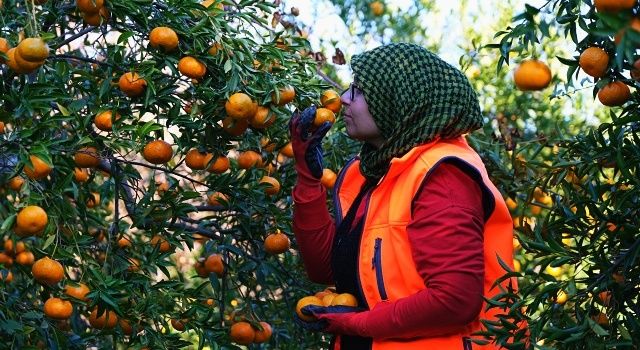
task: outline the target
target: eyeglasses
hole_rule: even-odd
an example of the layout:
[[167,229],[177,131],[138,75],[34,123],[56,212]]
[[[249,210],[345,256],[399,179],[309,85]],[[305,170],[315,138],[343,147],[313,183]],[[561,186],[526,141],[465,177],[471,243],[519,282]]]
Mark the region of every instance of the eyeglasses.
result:
[[346,89],[340,94],[342,95],[348,91],[349,91],[349,101],[353,101],[356,95],[356,91],[361,91],[357,85],[353,82],[352,82],[347,89]]

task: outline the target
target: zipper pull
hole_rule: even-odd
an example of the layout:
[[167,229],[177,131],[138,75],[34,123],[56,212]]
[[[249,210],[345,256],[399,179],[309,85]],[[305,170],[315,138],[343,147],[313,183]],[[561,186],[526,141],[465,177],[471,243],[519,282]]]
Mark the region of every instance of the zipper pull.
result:
[[374,248],[374,254],[372,260],[372,269],[375,269],[376,267],[377,258],[379,253],[380,246],[381,240],[380,238],[376,238]]

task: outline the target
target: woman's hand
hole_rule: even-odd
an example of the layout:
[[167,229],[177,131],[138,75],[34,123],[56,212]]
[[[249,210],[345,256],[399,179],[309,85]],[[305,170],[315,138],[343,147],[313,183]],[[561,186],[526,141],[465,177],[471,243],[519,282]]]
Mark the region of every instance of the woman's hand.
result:
[[289,127],[296,166],[298,172],[305,172],[310,173],[315,179],[321,179],[324,167],[323,162],[322,140],[332,125],[330,122],[325,122],[314,130],[310,130],[317,111],[315,105],[307,108],[301,113],[295,112],[289,122]]
[[336,334],[355,335],[364,336],[364,324],[368,313],[361,308],[346,306],[333,306],[325,307],[313,305],[308,305],[301,309],[302,313],[310,316],[314,316],[319,320],[312,322],[307,322],[302,320],[295,314],[296,322],[306,329],[314,331],[319,331]]

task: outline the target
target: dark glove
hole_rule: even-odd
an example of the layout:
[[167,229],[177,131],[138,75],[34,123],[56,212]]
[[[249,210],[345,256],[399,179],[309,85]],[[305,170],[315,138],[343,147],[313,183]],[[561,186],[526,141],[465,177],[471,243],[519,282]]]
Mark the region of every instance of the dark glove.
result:
[[316,106],[307,107],[301,114],[298,110],[294,113],[289,122],[289,128],[294,156],[298,173],[303,175],[310,174],[315,178],[319,180],[322,176],[324,167],[323,162],[322,140],[332,125],[330,122],[325,122],[312,132],[311,128],[316,112]]
[[301,311],[303,314],[315,316],[318,320],[313,322],[307,322],[302,320],[295,314],[296,322],[306,329],[314,331],[321,331],[335,334],[358,335],[362,335],[364,331],[363,328],[367,313],[364,309],[356,307],[342,306],[334,306],[324,307],[313,305],[309,305],[302,308]]

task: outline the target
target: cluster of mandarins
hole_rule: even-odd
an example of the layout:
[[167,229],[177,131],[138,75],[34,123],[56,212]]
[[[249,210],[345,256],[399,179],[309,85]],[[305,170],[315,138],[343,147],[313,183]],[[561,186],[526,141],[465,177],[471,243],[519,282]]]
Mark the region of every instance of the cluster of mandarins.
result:
[[[74,310],[74,305],[78,307],[86,305],[89,300],[88,295],[90,291],[89,287],[83,283],[69,282],[65,283],[63,288],[59,288],[59,284],[65,277],[65,273],[64,268],[61,263],[46,256],[34,262],[33,254],[26,249],[23,242],[18,242],[15,246],[14,250],[12,240],[7,240],[4,244],[5,251],[0,256],[3,259],[9,258],[13,251],[16,255],[16,262],[26,266],[31,265],[31,273],[34,280],[50,289],[53,295],[44,301],[43,310],[44,314],[51,319],[59,321],[69,320]],[[101,313],[95,306],[91,311],[87,318],[91,326],[97,329],[114,328],[118,323],[125,333],[131,334],[131,326],[127,320],[118,320],[117,315],[112,311]],[[5,282],[11,282],[11,274],[4,278]],[[3,261],[6,267],[9,261]]]
[[335,293],[335,290],[331,288],[326,289],[318,292],[311,296],[304,297],[298,300],[295,311],[299,318],[308,322],[312,322],[316,320],[314,316],[303,314],[301,309],[308,305],[312,305],[324,307],[333,306],[344,306],[357,307],[358,305],[357,299],[352,295],[348,293]]
[[19,74],[28,74],[33,72],[43,65],[45,60],[49,55],[49,46],[40,38],[26,38],[21,41],[20,42],[17,47],[13,48],[6,38],[0,38],[0,52],[3,52],[7,57],[6,63],[10,69]]
[[104,3],[104,0],[76,0],[76,7],[80,12],[84,22],[89,25],[98,26],[106,22],[110,18],[110,13]]
[[[523,61],[514,72],[514,80],[517,87],[523,91],[531,91],[545,89],[549,84],[552,77],[549,67],[544,63],[535,59]],[[605,78],[610,70],[611,57],[609,53],[599,46],[590,46],[583,51],[579,58],[579,67],[587,74],[595,78]],[[631,92],[629,86],[621,80],[610,82],[599,90],[597,96],[599,101],[604,105],[610,107],[621,106],[631,98]],[[631,11],[637,1],[633,0],[594,0],[594,6],[597,12],[612,14]],[[629,30],[640,33],[640,18],[633,17],[627,25],[618,31],[614,38],[615,45],[619,45],[626,34]],[[633,64],[630,77],[640,80],[640,59]]]
[[4,251],[0,252],[0,263],[5,267],[0,270],[0,281],[4,281],[4,283],[10,283],[13,279],[13,275],[11,268],[15,262],[16,264],[27,267],[33,265],[35,258],[33,253],[28,248],[24,242],[20,241],[14,244],[14,240],[8,239],[3,243]]
[[272,332],[272,328],[269,323],[262,321],[258,323],[244,321],[240,321],[233,324],[230,328],[229,336],[232,341],[241,345],[248,345],[253,343],[258,344],[267,342],[271,338]]

